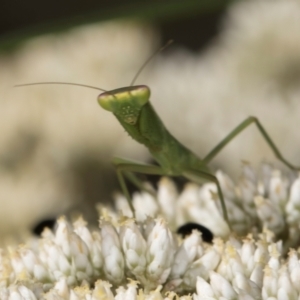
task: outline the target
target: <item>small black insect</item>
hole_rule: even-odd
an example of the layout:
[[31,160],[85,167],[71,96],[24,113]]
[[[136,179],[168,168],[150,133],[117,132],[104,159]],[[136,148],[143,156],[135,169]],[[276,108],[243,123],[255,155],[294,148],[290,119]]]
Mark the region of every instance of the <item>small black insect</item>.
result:
[[56,220],[54,219],[46,219],[41,221],[32,228],[32,232],[37,236],[40,236],[42,233],[45,227],[48,227],[49,229],[53,229],[56,223]]
[[192,230],[196,230],[195,229],[202,233],[202,240],[208,243],[212,243],[213,238],[213,234],[212,233],[209,229],[204,226],[197,223],[194,223],[190,222],[183,225],[178,228],[177,233],[179,234],[184,238],[192,233]]

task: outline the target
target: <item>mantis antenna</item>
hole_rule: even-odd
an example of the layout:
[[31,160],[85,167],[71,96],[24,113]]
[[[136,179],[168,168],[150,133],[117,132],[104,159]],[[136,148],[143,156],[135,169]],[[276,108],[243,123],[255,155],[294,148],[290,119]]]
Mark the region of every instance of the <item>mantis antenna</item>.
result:
[[88,85],[75,83],[61,82],[37,82],[39,83],[35,83],[21,84],[13,86],[15,87],[20,87],[36,85],[42,85],[51,84],[68,85],[79,86],[88,88],[93,89],[99,90],[103,92],[107,92],[108,91],[97,87],[96,87]]
[[[38,82],[36,83],[19,84],[14,86],[15,87],[20,87],[38,85],[44,85],[48,84],[55,85],[57,84],[62,85],[70,85],[84,87],[88,88],[93,89],[99,90],[103,92],[108,92],[107,90],[93,86],[82,84],[77,83],[61,82]],[[136,74],[133,79],[130,85],[131,86],[133,86],[138,77],[147,65],[157,54],[165,49],[171,44],[173,43],[173,40],[169,40],[166,44],[157,50],[145,61]]]
[[130,84],[130,86],[133,86],[138,77],[147,65],[157,54],[161,52],[168,47],[173,43],[173,40],[169,40],[165,45],[161,47],[157,50],[145,61],[136,74]]

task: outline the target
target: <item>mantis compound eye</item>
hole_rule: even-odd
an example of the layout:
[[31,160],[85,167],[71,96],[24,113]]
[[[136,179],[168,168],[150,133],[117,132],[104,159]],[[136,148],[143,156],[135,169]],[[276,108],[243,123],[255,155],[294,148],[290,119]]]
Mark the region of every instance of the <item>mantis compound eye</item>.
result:
[[122,119],[126,123],[133,125],[137,122],[138,117],[143,106],[149,101],[150,95],[150,89],[144,85],[134,86],[121,88],[106,92],[103,93],[98,96],[98,102],[102,108],[111,112]]

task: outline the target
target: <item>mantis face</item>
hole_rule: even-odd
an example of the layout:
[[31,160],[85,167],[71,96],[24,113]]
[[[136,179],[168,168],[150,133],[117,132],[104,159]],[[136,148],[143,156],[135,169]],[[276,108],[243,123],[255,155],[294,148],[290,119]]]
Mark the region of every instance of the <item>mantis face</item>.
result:
[[98,102],[102,108],[109,111],[113,113],[121,119],[126,123],[131,125],[135,125],[138,119],[140,112],[142,108],[149,100],[150,94],[150,89],[144,85],[140,85],[136,86],[125,87],[102,93],[98,97]]

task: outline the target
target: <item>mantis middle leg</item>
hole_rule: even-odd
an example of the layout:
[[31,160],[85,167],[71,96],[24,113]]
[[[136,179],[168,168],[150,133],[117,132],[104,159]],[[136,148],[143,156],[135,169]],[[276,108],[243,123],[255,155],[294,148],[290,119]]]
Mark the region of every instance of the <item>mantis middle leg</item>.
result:
[[219,197],[224,218],[229,227],[230,231],[231,229],[231,225],[229,220],[227,211],[223,194],[220,185],[218,178],[214,175],[200,170],[188,169],[187,169],[181,174],[188,179],[200,184],[203,183],[199,180],[202,178],[215,183],[216,184]]

